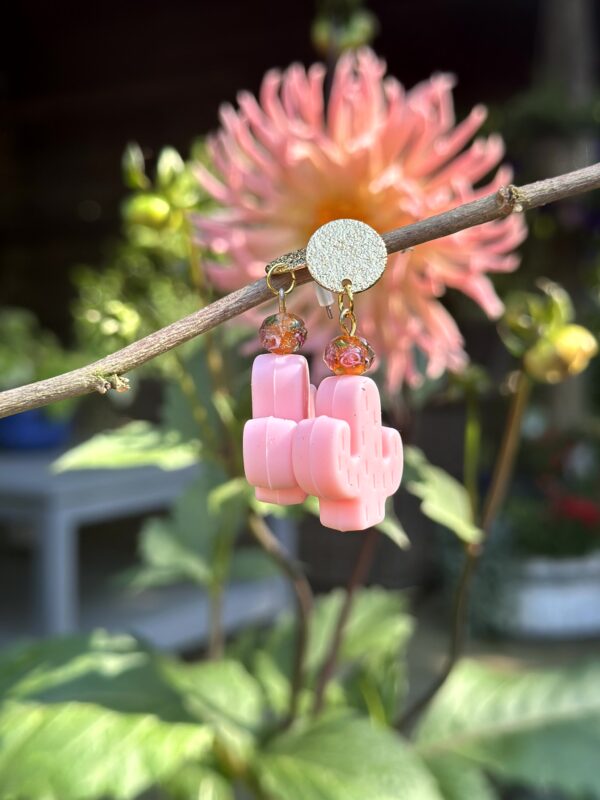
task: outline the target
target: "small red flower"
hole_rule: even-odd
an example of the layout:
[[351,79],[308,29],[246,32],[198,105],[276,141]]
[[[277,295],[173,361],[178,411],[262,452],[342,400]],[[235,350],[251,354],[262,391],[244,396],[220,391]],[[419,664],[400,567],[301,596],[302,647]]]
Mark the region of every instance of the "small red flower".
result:
[[554,506],[554,510],[557,515],[579,522],[585,526],[591,528],[596,526],[600,526],[600,506],[587,498],[583,498],[572,495],[564,495],[556,500]]

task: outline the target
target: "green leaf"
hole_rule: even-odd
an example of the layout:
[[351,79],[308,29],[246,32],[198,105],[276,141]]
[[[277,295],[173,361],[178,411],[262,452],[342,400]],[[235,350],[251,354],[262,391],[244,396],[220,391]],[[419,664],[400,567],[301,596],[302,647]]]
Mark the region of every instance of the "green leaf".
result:
[[[404,599],[401,594],[377,588],[357,590],[353,600],[337,662],[337,682],[331,683],[327,700],[335,704],[341,702],[340,683],[345,689],[348,702],[361,711],[365,710],[384,721],[393,716],[405,687],[405,670],[401,652],[406,645],[412,631],[412,621],[406,612]],[[291,674],[295,635],[295,620],[288,615],[276,624],[261,648],[266,652],[257,675],[270,702],[280,712],[284,708],[277,704],[288,695],[282,690],[283,680],[288,681]],[[345,597],[344,590],[338,590],[317,599],[310,622],[309,637],[305,658],[306,677],[309,688],[313,686],[329,652],[334,631]],[[258,669],[258,661],[256,655],[250,662],[254,671]],[[310,705],[310,696],[304,699]]]
[[280,574],[280,570],[271,558],[261,549],[257,547],[247,547],[237,551],[233,554],[230,572],[230,577],[232,580],[245,581],[250,581],[261,580],[274,577]]
[[239,477],[218,484],[207,494],[207,508],[210,515],[214,518],[219,520],[219,527],[221,534],[235,537],[246,520],[248,515],[249,499],[254,490],[249,485],[245,478]]
[[393,505],[393,498],[388,498],[386,505],[386,515],[383,521],[375,526],[376,529],[385,535],[395,543],[400,549],[408,549],[410,546],[410,541],[402,525],[395,512]]
[[463,661],[454,671],[446,684],[435,698],[418,731],[418,750],[429,762],[450,756],[458,757],[501,778],[543,787],[552,787],[567,792],[600,792],[600,773],[597,766],[600,737],[600,663],[595,662],[554,669],[530,671],[494,668],[471,661]]
[[173,778],[164,784],[164,788],[167,790],[170,800],[235,800],[232,786],[222,775],[204,766],[191,765],[186,767]]
[[196,464],[199,457],[199,447],[195,441],[185,441],[174,431],[163,431],[144,421],[134,421],[114,430],[99,434],[68,451],[55,461],[52,466],[54,472],[83,469],[112,469],[154,466],[165,470],[180,469]]
[[3,701],[0,707],[0,782],[4,797],[52,800],[83,800],[108,796],[119,799],[134,798],[142,791],[174,774],[185,764],[203,758],[211,748],[214,736],[209,726],[198,723],[166,676],[166,660],[141,649],[130,636],[111,637],[99,632],[89,637],[43,642],[14,649],[0,658],[0,684]]
[[[340,653],[340,664],[377,659],[382,653],[395,652],[407,641],[412,629],[412,623],[406,612],[404,599],[402,594],[377,588],[357,590],[353,600]],[[318,598],[313,609],[305,663],[310,677],[321,667],[327,655],[335,627],[345,596],[345,590],[336,590]],[[295,635],[295,621],[288,615],[275,626],[267,639],[266,648],[289,675]]]
[[137,143],[129,143],[124,152],[122,158],[122,169],[124,181],[129,188],[136,189],[145,189],[149,188],[150,184],[149,180],[145,173],[145,161],[143,153],[140,147]]
[[[184,440],[196,438],[198,434],[198,425],[188,398],[176,381],[170,381],[165,388],[163,404],[161,410],[161,420],[167,429],[178,431]],[[198,401],[206,412],[207,425],[213,429],[217,438],[223,436],[223,428],[220,417],[214,406],[212,395],[212,381],[204,350],[200,349],[191,359],[186,359],[185,369],[193,381],[193,388],[196,394]]]
[[179,539],[173,527],[168,521],[155,517],[146,522],[141,533],[140,544],[140,553],[146,567],[138,573],[132,585],[142,588],[148,586],[169,584],[181,579],[188,579],[202,586],[207,586],[211,579],[211,569],[207,561],[196,553]]
[[255,736],[262,722],[264,706],[262,691],[256,679],[238,662],[231,660],[222,660],[218,662],[207,662],[196,665],[178,664],[172,663],[169,672],[170,679],[177,688],[186,698],[186,705],[197,718],[211,727],[229,755],[237,760],[248,761],[252,756],[255,746]]
[[225,474],[216,467],[209,468],[205,465],[194,482],[177,501],[169,518],[152,518],[146,521],[140,535],[140,554],[145,566],[134,573],[132,584],[135,588],[172,583],[181,580],[191,580],[204,587],[213,583],[218,575],[222,580],[228,576],[229,550],[246,517],[248,486],[242,479],[224,482]]
[[257,771],[259,781],[266,794],[279,800],[304,800],[311,798],[322,800],[427,800],[442,800],[433,779],[419,758],[400,737],[365,720],[344,716],[321,719],[298,731],[290,731],[271,741],[258,760]]
[[484,533],[474,523],[468,494],[464,486],[442,469],[430,464],[419,449],[407,446],[404,452],[409,480],[405,485],[409,492],[421,499],[421,510],[424,515],[433,521],[445,526],[465,542],[474,543],[480,542]]
[[165,723],[152,715],[123,714],[79,703],[62,704],[51,706],[8,702],[3,706],[0,716],[0,781],[4,798],[21,798],[51,800],[80,800],[109,796],[118,800],[137,797],[140,792],[178,770],[182,764],[203,757],[212,743],[212,733],[198,725]]
[[477,766],[463,759],[452,757],[443,757],[425,760],[436,781],[444,800],[467,800],[471,798],[475,800],[498,800],[498,795],[491,785],[483,771]]

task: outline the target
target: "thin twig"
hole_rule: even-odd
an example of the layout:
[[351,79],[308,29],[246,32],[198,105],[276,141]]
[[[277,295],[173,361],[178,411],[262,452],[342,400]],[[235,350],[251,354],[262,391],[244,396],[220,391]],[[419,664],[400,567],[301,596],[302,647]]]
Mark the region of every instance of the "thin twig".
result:
[[491,482],[489,491],[483,509],[481,527],[488,536],[506,495],[514,468],[520,436],[522,418],[528,402],[532,385],[531,380],[522,369],[516,374],[515,390],[511,400],[508,418]]
[[210,660],[218,660],[222,658],[224,650],[224,634],[222,621],[223,607],[223,585],[216,585],[208,592],[209,610],[209,631],[207,655]]
[[[0,393],[0,418],[6,416],[68,398],[80,396],[95,391],[104,393],[118,385],[121,376],[166,352],[270,299],[272,295],[263,278],[220,299],[200,310],[159,330],[92,364],[56,377]],[[600,188],[600,162],[583,169],[520,187],[508,186],[480,199],[427,219],[382,234],[389,253],[397,252],[468,228],[594,189]],[[312,280],[305,268],[296,273],[299,284]],[[284,275],[280,280],[285,284],[289,279]]]
[[297,715],[300,693],[304,684],[304,662],[308,642],[310,617],[313,603],[313,594],[309,583],[301,568],[294,560],[290,559],[263,518],[255,514],[251,514],[249,520],[249,528],[259,544],[287,576],[295,594],[298,612],[298,626],[290,693],[289,711],[283,726],[287,727]]
[[324,704],[326,688],[335,671],[346,625],[349,618],[356,589],[364,584],[372,565],[376,544],[378,540],[378,533],[376,529],[372,528],[365,533],[353,570],[346,587],[344,600],[337,619],[328,655],[320,672],[316,686],[313,713],[316,715],[320,713]]
[[481,527],[484,533],[484,540],[477,544],[473,544],[465,546],[465,557],[455,595],[452,617],[452,628],[447,657],[441,672],[434,680],[431,685],[403,714],[398,724],[401,730],[408,729],[420,715],[444,684],[462,653],[464,648],[468,618],[468,607],[471,582],[483,553],[485,542],[508,490],[516,459],[523,415],[530,395],[531,381],[524,371],[520,370],[516,375],[515,389],[511,402],[490,486],[483,509]]
[[448,651],[443,668],[440,673],[420,697],[404,711],[397,725],[399,730],[407,731],[428,705],[448,678],[463,650],[466,633],[466,627],[469,591],[471,579],[478,559],[477,551],[472,547],[466,549],[466,554],[454,599],[452,614],[452,626]]

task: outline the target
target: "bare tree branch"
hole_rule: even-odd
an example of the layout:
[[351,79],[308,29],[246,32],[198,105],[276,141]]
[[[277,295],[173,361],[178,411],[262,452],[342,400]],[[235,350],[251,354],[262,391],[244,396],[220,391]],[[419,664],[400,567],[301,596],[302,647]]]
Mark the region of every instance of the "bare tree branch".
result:
[[[68,398],[80,396],[95,391],[104,393],[111,389],[127,388],[123,375],[164,353],[264,302],[273,296],[262,279],[220,299],[200,310],[159,330],[92,364],[52,378],[0,393],[0,418],[6,416]],[[507,186],[483,198],[413,224],[387,232],[383,236],[389,253],[393,253],[458,232],[458,231],[588,191],[600,188],[600,162],[583,169],[520,187]],[[305,268],[296,272],[298,284],[312,280]],[[280,280],[284,283],[290,279],[283,276]]]

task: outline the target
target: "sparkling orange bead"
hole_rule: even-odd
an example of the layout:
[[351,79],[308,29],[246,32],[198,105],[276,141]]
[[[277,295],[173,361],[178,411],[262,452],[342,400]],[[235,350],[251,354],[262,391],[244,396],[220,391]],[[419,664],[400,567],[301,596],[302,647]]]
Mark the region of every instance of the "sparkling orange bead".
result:
[[375,354],[368,342],[362,337],[344,334],[333,339],[326,347],[323,358],[325,363],[332,372],[337,375],[360,375],[370,368],[373,362]]
[[304,321],[296,315],[286,312],[280,312],[266,317],[259,330],[259,339],[262,346],[270,352],[277,354],[289,354],[297,352],[305,343],[307,336],[307,332]]

